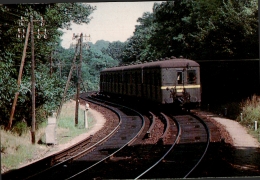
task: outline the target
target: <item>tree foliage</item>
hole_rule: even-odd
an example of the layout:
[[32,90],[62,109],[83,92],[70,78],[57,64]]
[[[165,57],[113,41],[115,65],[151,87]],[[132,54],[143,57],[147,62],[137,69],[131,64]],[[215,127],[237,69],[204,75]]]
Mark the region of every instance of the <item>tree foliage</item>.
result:
[[111,67],[115,66],[119,64],[119,61],[108,54],[107,52],[109,52],[109,47],[111,47],[111,43],[110,42],[101,40],[103,41],[98,41],[94,44],[92,44],[90,48],[83,52],[83,59],[82,78],[83,80],[87,90],[98,90],[99,88],[99,74],[102,69]]
[[193,59],[213,59],[258,58],[258,5],[256,0],[245,0],[241,1],[233,0],[199,0],[195,1],[185,0],[177,0],[175,1],[170,1],[154,4],[152,13],[144,13],[142,17],[138,19],[139,25],[137,25],[133,36],[128,39],[123,55],[123,61],[126,62],[141,60],[141,61],[152,60],[163,57],[177,56],[182,56]]
[[[60,37],[63,33],[58,28],[69,28],[72,22],[79,24],[84,23],[88,23],[90,20],[89,15],[96,9],[89,5],[78,3],[41,3],[37,4],[0,4],[0,14],[1,18],[0,23],[0,48],[0,84],[0,124],[5,126],[9,118],[13,100],[16,91],[20,92],[15,112],[14,121],[20,121],[24,119],[30,126],[31,118],[31,42],[30,44],[31,39],[29,38],[24,68],[23,71],[21,86],[17,90],[17,81],[24,45],[24,40],[17,37],[19,27],[21,34],[25,36],[26,28],[31,16],[34,18],[34,46],[35,62],[36,66],[35,70],[36,82],[36,114],[38,115],[36,118],[37,124],[44,119],[42,118],[47,116],[49,112],[56,109],[59,104],[62,94],[65,81],[64,79],[60,79],[60,73],[54,67],[52,75],[50,75],[50,61],[51,55],[60,43]],[[47,32],[47,39],[37,39],[38,31],[41,32],[45,30],[45,27]],[[41,16],[45,22],[44,26],[40,26],[40,22]],[[59,62],[54,59],[52,64],[56,64]]]
[[[95,91],[99,89],[99,73],[102,69],[119,65],[119,61],[110,56],[107,52],[109,52],[109,47],[113,46],[110,42],[102,40],[98,40],[94,45],[92,42],[84,43],[82,54],[82,78],[81,91],[91,91],[95,90]],[[57,62],[55,66],[57,72],[59,72],[60,76],[63,80],[66,80],[72,65],[72,60],[75,53],[75,47],[71,46],[69,49],[65,49],[59,46],[54,57]],[[69,94],[73,94],[75,92],[77,80],[78,79],[77,74],[77,70],[75,69],[72,76],[69,92]],[[79,62],[79,53],[77,53],[76,64],[80,63]],[[122,42],[116,42],[120,44]]]

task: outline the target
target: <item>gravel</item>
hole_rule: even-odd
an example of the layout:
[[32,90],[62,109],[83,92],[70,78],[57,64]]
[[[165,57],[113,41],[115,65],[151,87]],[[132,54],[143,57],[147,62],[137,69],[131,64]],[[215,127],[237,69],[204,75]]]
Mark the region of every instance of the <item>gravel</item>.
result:
[[[202,111],[195,111],[201,116],[206,117],[213,123],[218,127],[221,133],[222,145],[214,147],[217,149],[218,147],[218,152],[214,152],[211,158],[216,160],[211,163],[215,163],[214,167],[219,169],[219,172],[215,171],[210,174],[210,170],[206,173],[202,174],[206,176],[221,177],[251,177],[260,176],[260,144],[257,139],[248,134],[246,128],[241,125],[237,122],[233,120],[218,116],[214,114],[208,112]],[[216,159],[220,159],[223,161],[218,164]],[[206,162],[209,163],[209,161]]]

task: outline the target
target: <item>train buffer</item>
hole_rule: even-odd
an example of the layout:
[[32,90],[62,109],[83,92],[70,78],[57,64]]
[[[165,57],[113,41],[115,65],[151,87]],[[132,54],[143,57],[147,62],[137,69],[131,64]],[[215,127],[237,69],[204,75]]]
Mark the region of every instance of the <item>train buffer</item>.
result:
[[57,144],[56,131],[56,117],[54,116],[52,117],[48,117],[48,124],[45,130],[46,144],[48,145],[53,144],[51,145]]

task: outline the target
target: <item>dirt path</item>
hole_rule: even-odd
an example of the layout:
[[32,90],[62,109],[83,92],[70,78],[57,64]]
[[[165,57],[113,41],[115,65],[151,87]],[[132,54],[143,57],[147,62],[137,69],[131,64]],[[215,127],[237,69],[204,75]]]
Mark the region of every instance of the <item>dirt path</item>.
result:
[[237,122],[237,121],[218,116],[211,113],[207,112],[200,111],[199,114],[204,116],[208,116],[211,120],[216,122],[220,124],[221,129],[228,132],[228,135],[224,135],[223,137],[230,139],[232,139],[225,143],[229,143],[235,148],[232,161],[231,164],[238,169],[240,169],[241,173],[243,173],[243,171],[249,170],[258,174],[259,174],[260,168],[259,170],[260,164],[260,144],[257,139],[252,136],[253,135],[248,134],[247,129]]
[[204,116],[206,116],[215,121],[221,124],[229,134],[232,140],[231,143],[234,147],[239,148],[251,147],[252,148],[260,148],[260,143],[253,137],[249,134],[247,132],[246,128],[244,127],[240,124],[237,121],[233,120],[218,116],[209,112],[201,111],[198,112],[198,113]]

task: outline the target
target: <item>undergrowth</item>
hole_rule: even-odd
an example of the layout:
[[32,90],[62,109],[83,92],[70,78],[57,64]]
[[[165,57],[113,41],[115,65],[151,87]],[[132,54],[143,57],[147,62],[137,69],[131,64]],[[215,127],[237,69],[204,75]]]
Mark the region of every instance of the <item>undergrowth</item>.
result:
[[[260,125],[260,96],[253,95],[253,96],[240,103],[241,110],[241,114],[238,116],[236,120],[244,126],[250,130],[250,133],[259,139],[259,136],[258,138],[260,131],[259,132]],[[257,122],[257,131],[255,131],[255,122]]]
[[88,131],[92,126],[93,128],[94,121],[92,116],[89,112],[87,116],[88,118],[88,127],[86,130],[84,127],[84,111],[81,109],[79,109],[78,116],[78,124],[76,127],[75,122],[75,107],[73,108],[72,109],[70,103],[75,103],[73,102],[69,102],[63,106],[60,116],[57,123],[59,128],[57,136],[58,136],[59,142],[57,143],[63,143],[67,142],[73,138],[83,133]]
[[[3,173],[11,169],[19,168],[20,165],[35,159],[42,155],[46,154],[50,149],[52,147],[44,145],[45,133],[45,129],[47,125],[47,120],[38,125],[35,136],[37,143],[33,145],[31,142],[31,134],[30,129],[25,122],[20,122],[13,125],[12,131],[5,131],[3,126],[0,127],[1,135],[1,172]],[[75,127],[74,118],[75,120],[75,105],[71,102],[66,102],[62,108],[60,117],[58,120],[58,127],[56,128],[57,132],[58,144],[62,144],[67,142],[80,134],[88,131],[94,125],[94,121],[92,116],[88,113],[88,120],[89,128],[87,129],[84,128],[83,111],[79,110],[79,122],[77,127]]]
[[[33,159],[39,149],[48,149],[45,147],[41,147],[40,145],[36,144],[33,145],[31,142],[31,135],[30,131],[23,132],[22,134],[15,131],[5,131],[3,125],[1,128],[1,169],[3,173],[6,169],[13,169],[18,168],[20,164]],[[35,140],[40,139],[41,135],[44,130],[43,126],[42,128],[39,128],[35,135],[37,139]]]

